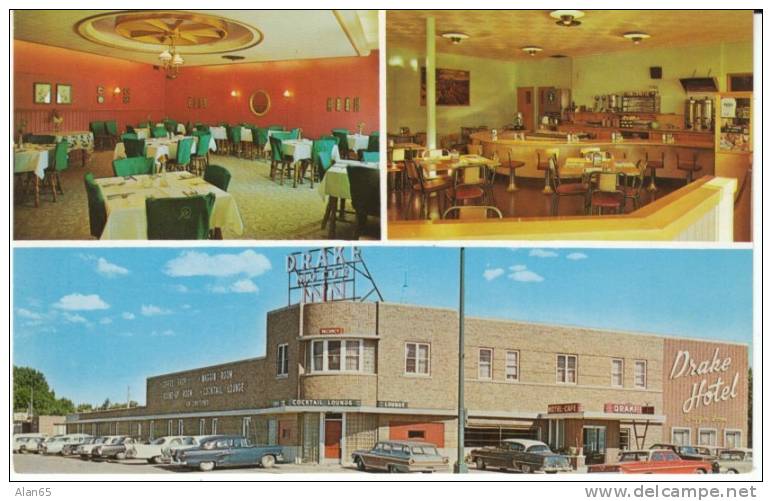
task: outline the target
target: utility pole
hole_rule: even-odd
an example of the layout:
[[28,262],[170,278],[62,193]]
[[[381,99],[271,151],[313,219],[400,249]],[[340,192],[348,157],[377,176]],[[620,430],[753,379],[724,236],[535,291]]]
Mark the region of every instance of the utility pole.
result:
[[465,249],[461,246],[460,251],[459,301],[459,324],[458,357],[458,418],[457,441],[457,458],[454,468],[454,473],[467,473],[468,469],[465,461],[464,438],[464,429],[466,418],[466,412],[464,402],[464,361],[465,357],[464,352],[464,308],[465,298],[464,289]]
[[127,408],[130,408],[130,387],[131,386],[127,385]]

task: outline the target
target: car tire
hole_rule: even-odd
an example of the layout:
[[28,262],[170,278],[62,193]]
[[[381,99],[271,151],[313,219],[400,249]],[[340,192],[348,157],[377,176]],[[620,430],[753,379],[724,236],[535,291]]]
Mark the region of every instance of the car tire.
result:
[[698,474],[707,474],[707,471],[701,468],[700,468],[696,470],[697,475]]
[[387,470],[388,473],[397,473],[397,470],[395,466],[393,465],[388,465]]
[[115,458],[117,460],[125,460],[127,457],[126,452],[116,453]]
[[150,462],[152,464],[160,464],[162,461],[162,457],[160,456],[153,456],[147,461]]
[[199,464],[199,470],[203,472],[206,472],[214,470],[216,464],[212,461],[204,461]]
[[475,460],[476,469],[480,470],[484,470],[486,469],[486,465],[483,459],[479,457]]
[[275,456],[268,454],[270,455],[265,455],[261,458],[260,463],[263,469],[274,468],[276,464],[276,460]]
[[734,469],[730,469],[725,472],[728,474],[737,474],[740,473],[736,470]]
[[525,474],[529,474],[532,472],[531,469],[530,465],[526,464],[522,464],[520,467],[520,471]]
[[363,472],[367,471],[365,463],[361,457],[357,457],[355,461],[356,466],[358,470]]

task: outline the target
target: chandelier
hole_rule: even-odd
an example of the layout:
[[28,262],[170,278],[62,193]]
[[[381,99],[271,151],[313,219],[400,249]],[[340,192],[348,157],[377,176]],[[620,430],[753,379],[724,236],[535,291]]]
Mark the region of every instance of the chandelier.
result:
[[176,50],[174,39],[171,35],[168,39],[169,47],[160,53],[158,57],[162,67],[166,74],[166,79],[175,79],[180,74],[181,68],[184,63],[184,59],[182,57]]

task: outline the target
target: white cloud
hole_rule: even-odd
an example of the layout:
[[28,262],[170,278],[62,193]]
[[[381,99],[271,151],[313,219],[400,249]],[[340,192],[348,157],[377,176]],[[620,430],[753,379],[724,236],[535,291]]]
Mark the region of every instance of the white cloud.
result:
[[121,316],[122,316],[123,319],[128,320],[134,320],[136,317],[133,313],[129,312],[123,312]]
[[540,282],[545,281],[543,277],[532,271],[527,269],[527,266],[523,265],[514,265],[509,268],[512,272],[507,276],[512,280],[519,282]]
[[173,330],[169,329],[167,329],[163,331],[153,331],[151,332],[151,336],[162,336],[166,337],[173,336],[176,334]]
[[129,272],[129,270],[113,263],[108,262],[106,259],[100,257],[97,260],[97,264],[96,271],[102,275],[109,278],[113,278],[119,276],[127,275]]
[[24,308],[18,308],[17,310],[17,314],[20,318],[24,318],[30,320],[38,320],[42,319],[41,315],[37,313],[31,311]]
[[587,255],[581,252],[573,252],[566,255],[566,259],[573,260],[581,260],[586,259],[589,257]]
[[99,323],[103,325],[107,325],[112,323],[112,319],[108,317],[103,317],[105,318],[100,319]]
[[487,269],[483,272],[483,276],[487,282],[495,279],[504,274],[504,270],[501,268],[496,268],[494,269]]
[[73,293],[62,297],[58,302],[54,304],[54,307],[65,310],[76,311],[84,311],[108,309],[110,306],[99,297],[100,296],[95,294],[89,295],[85,295],[77,293]]
[[153,316],[170,314],[172,310],[165,309],[161,307],[153,305],[141,305],[141,314],[145,316]]
[[254,293],[258,292],[258,288],[252,280],[248,279],[243,279],[235,282],[230,286],[230,291],[237,293]]
[[63,316],[65,320],[71,323],[87,323],[89,322],[85,318],[80,315],[76,314],[73,314],[65,312]]
[[553,258],[558,256],[558,253],[554,251],[541,249],[532,249],[529,253],[529,257],[548,258]]
[[168,275],[178,277],[204,276],[225,277],[243,274],[249,277],[255,277],[263,274],[271,269],[271,263],[265,255],[256,253],[252,250],[247,250],[237,254],[222,254],[210,255],[204,252],[192,251],[184,251],[177,257],[167,262],[164,271]]
[[180,284],[175,284],[173,287],[173,289],[177,292],[181,293],[185,293],[189,292],[189,288],[184,285]]

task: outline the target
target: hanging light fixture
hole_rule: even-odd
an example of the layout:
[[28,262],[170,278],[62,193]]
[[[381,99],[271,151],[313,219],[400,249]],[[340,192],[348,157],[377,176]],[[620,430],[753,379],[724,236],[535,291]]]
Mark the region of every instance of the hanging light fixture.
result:
[[622,36],[627,39],[633,41],[634,44],[638,45],[643,40],[647,39],[651,37],[649,34],[642,32],[635,31],[633,32],[628,32],[623,34]]
[[158,57],[162,67],[166,74],[166,79],[175,79],[180,73],[181,68],[184,63],[184,60],[180,54],[176,52],[176,49],[173,36],[169,36],[168,41],[169,45],[168,48],[161,52]]
[[441,34],[442,37],[450,40],[453,45],[458,45],[463,41],[469,38],[469,35],[461,32],[446,32]]
[[521,50],[522,50],[532,57],[543,50],[541,47],[535,46],[526,46],[521,48]]
[[577,20],[585,16],[584,12],[580,10],[555,10],[550,13],[551,17],[557,20],[556,23],[559,26],[568,27],[572,27],[581,25],[581,22]]

